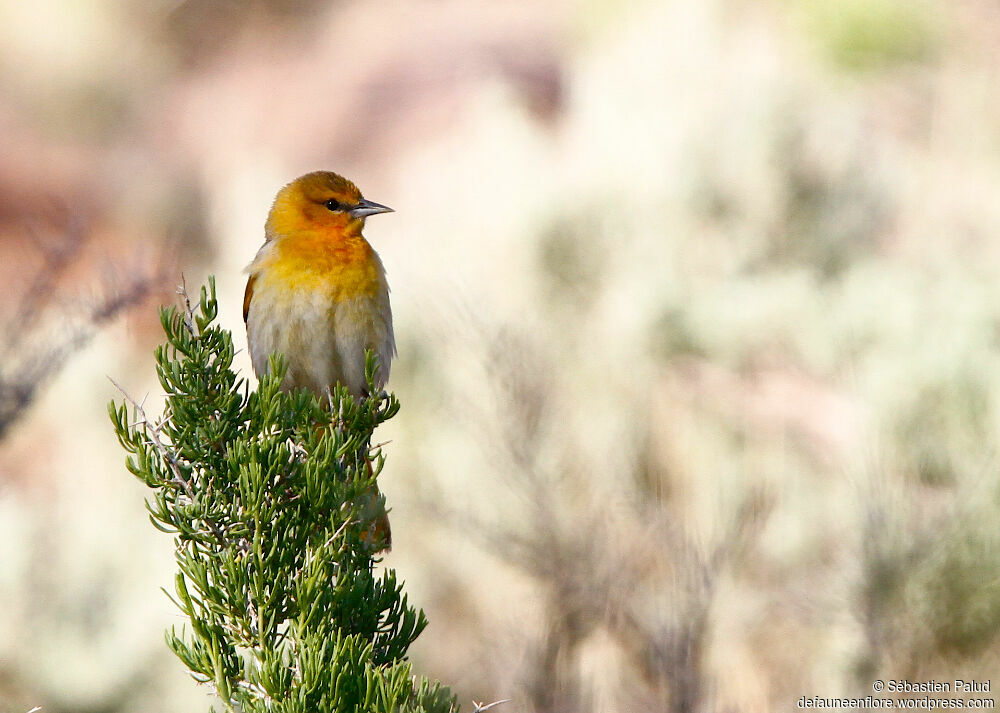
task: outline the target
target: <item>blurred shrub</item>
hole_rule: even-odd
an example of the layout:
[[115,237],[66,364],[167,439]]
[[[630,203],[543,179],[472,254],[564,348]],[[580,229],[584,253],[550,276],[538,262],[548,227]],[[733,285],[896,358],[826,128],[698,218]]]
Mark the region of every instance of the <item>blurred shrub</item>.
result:
[[935,13],[934,3],[908,0],[814,0],[801,4],[805,10],[812,33],[824,51],[840,68],[850,71],[861,71],[887,68],[911,62],[925,61],[935,57],[941,42],[940,12]]

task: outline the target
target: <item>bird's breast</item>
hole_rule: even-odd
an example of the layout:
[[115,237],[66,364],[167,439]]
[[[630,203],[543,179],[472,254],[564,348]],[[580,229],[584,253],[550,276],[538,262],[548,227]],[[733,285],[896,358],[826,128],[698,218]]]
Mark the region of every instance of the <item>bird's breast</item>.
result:
[[275,245],[265,245],[249,268],[253,276],[253,287],[247,318],[249,344],[255,370],[259,374],[266,372],[268,354],[279,351],[288,361],[286,387],[302,386],[321,394],[325,388],[339,382],[348,386],[353,393],[359,394],[365,389],[364,356],[366,348],[375,351],[380,363],[380,382],[384,384],[395,349],[387,284],[380,259],[367,243],[331,245],[327,241],[302,239],[294,242],[286,239]]
[[360,236],[348,238],[332,239],[322,234],[306,234],[283,239],[276,244],[266,269],[272,282],[283,283],[291,290],[304,289],[321,292],[334,301],[366,296],[374,296],[387,289],[383,269],[377,255],[368,243]]

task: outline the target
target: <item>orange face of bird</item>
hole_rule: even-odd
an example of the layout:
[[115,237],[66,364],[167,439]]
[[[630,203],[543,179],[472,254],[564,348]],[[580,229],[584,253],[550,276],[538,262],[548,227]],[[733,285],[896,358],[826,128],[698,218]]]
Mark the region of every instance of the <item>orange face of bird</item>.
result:
[[365,200],[352,182],[335,173],[324,171],[318,171],[301,177],[281,190],[277,196],[266,223],[266,233],[269,239],[276,235],[285,235],[305,231],[331,231],[345,235],[360,234],[367,216],[392,211],[386,206]]

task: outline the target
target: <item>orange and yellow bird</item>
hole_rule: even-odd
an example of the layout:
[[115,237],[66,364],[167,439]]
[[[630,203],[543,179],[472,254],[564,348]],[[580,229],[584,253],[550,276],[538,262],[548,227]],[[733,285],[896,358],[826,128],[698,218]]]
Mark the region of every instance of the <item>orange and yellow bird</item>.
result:
[[[357,398],[368,391],[365,372],[366,350],[372,350],[377,358],[376,387],[383,387],[388,378],[395,346],[387,280],[380,258],[362,235],[366,217],[392,209],[365,199],[354,183],[332,172],[318,171],[302,176],[279,190],[266,222],[264,243],[247,269],[249,276],[244,297],[243,312],[254,371],[259,376],[267,373],[269,356],[276,351],[285,357],[287,369],[282,388],[308,388],[324,401],[328,390],[341,383]],[[382,513],[374,528],[387,547],[389,543],[388,520]]]
[[332,172],[320,171],[304,175],[279,190],[266,222],[265,241],[249,268],[243,308],[253,369],[258,376],[267,373],[269,355],[279,351],[288,362],[283,388],[307,388],[321,397],[338,382],[358,398],[366,392],[365,353],[369,348],[377,356],[376,386],[385,386],[395,349],[388,285],[381,260],[362,234],[367,216],[392,211],[387,207],[364,199],[354,183]]

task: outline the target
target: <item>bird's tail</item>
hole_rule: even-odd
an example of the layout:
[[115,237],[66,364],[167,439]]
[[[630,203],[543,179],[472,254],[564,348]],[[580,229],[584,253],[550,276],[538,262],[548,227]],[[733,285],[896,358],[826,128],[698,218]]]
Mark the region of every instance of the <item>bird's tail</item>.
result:
[[[360,507],[360,521],[370,523],[362,532],[362,539],[367,546],[371,548],[373,554],[390,551],[392,542],[390,525],[384,498],[377,485],[373,484],[369,490],[358,498],[357,502]],[[364,460],[368,477],[375,475],[367,444],[364,448]],[[321,436],[330,427],[324,424],[315,426],[317,431]]]
[[[361,514],[363,520],[370,523],[362,535],[365,542],[372,548],[374,553],[386,552],[390,550],[392,545],[391,530],[388,514],[385,507],[385,500],[376,484],[360,498]],[[371,475],[372,465],[370,460],[366,458],[366,464]]]

